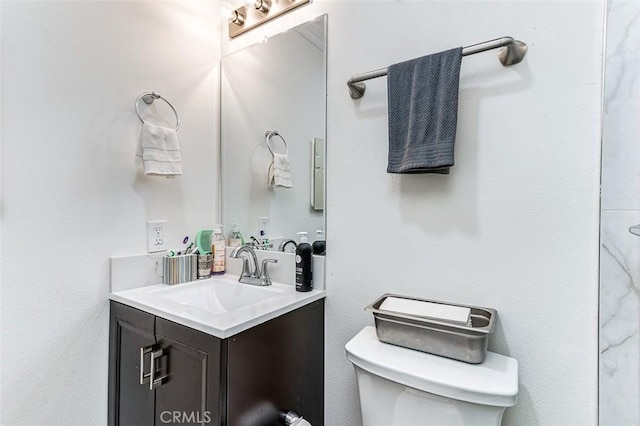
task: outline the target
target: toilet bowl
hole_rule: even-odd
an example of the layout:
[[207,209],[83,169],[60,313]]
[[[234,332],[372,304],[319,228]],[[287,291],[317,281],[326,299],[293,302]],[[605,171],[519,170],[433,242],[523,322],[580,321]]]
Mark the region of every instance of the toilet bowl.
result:
[[374,327],[366,327],[345,345],[347,358],[354,364],[358,386],[363,426],[417,426],[500,425],[505,408],[515,405],[518,391],[518,364],[516,359],[489,352],[483,364],[470,364],[380,342],[377,338]]

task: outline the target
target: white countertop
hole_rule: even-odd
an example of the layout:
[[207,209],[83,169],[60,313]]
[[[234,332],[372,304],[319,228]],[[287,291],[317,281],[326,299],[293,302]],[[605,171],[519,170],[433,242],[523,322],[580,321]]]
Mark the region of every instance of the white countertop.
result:
[[159,284],[110,293],[109,299],[130,306],[180,324],[220,338],[227,338],[313,302],[326,297],[326,290],[312,290],[308,292],[296,292],[295,286],[275,283],[266,287],[258,287],[238,282],[238,276],[226,274],[218,277],[174,285]]

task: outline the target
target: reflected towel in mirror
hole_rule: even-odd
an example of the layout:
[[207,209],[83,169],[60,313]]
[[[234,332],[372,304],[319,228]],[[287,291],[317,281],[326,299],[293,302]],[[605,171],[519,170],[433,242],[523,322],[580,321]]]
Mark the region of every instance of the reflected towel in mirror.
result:
[[273,153],[273,160],[270,165],[268,172],[268,185],[280,186],[288,188],[292,188],[292,182],[290,168],[290,163],[287,154]]

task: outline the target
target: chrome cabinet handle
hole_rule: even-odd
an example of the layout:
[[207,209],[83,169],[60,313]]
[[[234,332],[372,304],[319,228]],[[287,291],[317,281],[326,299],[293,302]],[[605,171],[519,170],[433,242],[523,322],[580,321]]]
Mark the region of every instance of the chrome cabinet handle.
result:
[[151,353],[150,367],[149,388],[151,390],[155,389],[157,386],[161,386],[163,384],[163,380],[169,376],[166,374],[155,379],[156,367],[156,361],[161,357],[166,355],[163,349],[158,350]]
[[636,235],[636,236],[640,236],[640,225],[630,226],[629,231],[630,233]]
[[140,385],[143,385],[149,381],[150,373],[145,374],[144,371],[144,356],[148,353],[152,352],[153,348],[153,346],[146,346],[148,347],[144,347],[140,348]]

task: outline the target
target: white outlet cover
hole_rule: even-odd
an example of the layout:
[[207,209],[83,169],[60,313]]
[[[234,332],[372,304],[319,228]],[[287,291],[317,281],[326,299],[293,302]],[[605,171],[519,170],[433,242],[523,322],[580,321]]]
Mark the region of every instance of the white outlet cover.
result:
[[167,220],[160,220],[156,221],[147,221],[147,248],[149,253],[152,253],[166,250],[166,230]]

